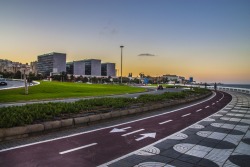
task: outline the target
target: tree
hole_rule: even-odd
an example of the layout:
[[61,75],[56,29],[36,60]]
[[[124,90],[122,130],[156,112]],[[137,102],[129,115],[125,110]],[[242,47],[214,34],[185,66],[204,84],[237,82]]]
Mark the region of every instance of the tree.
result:
[[71,74],[70,79],[72,82],[76,79],[75,78],[73,74]]
[[139,82],[141,81],[137,78],[135,78],[133,82],[137,84],[141,83]]
[[21,79],[21,74],[22,76],[21,71],[17,71],[14,75],[14,78],[17,79]]
[[98,81],[99,80],[95,77],[92,78],[92,83],[97,83]]
[[88,78],[86,77],[84,77],[82,81],[83,82],[85,83],[88,82]]

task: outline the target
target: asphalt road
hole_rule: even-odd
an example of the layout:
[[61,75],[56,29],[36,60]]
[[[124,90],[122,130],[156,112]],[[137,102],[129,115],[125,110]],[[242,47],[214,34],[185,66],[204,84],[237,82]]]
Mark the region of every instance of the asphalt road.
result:
[[6,86],[0,86],[0,90],[9,89],[17,88],[22,87],[24,87],[24,82],[22,81],[7,81],[6,80],[7,84]]
[[78,166],[97,166],[117,158],[162,139],[178,131],[199,121],[220,110],[230,102],[232,98],[229,94],[222,92],[217,92],[216,95],[207,100],[205,100],[196,104],[181,108],[168,112],[116,125],[111,126],[71,135],[30,144],[0,150],[0,166]]

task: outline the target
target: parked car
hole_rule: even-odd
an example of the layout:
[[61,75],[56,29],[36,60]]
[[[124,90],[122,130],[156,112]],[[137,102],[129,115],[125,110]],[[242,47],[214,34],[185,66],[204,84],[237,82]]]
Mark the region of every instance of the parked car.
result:
[[7,82],[5,81],[0,81],[0,86],[6,86],[7,84]]
[[158,85],[157,88],[157,90],[163,90],[163,86],[162,85]]

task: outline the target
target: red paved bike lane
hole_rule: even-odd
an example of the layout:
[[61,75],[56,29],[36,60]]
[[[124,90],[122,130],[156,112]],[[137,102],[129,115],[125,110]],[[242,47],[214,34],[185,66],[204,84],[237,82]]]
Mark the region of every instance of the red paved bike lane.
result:
[[[231,101],[231,96],[226,93],[218,92],[215,97],[202,103],[178,110],[170,113],[162,114],[148,118],[117,126],[110,127],[81,134],[74,136],[46,142],[12,150],[0,151],[0,166],[89,166],[96,166],[104,163],[136,150],[157,141],[170,135],[218,111]],[[113,133],[110,132],[115,128],[116,128]]]

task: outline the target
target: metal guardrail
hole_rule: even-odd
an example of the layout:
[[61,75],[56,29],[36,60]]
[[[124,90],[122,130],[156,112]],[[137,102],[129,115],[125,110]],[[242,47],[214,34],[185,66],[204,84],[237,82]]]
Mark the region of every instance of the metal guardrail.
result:
[[[219,90],[230,91],[239,92],[243,93],[250,94],[250,89],[245,88],[241,88],[229,87],[218,86],[217,89]],[[208,89],[214,89],[214,86],[207,86]]]
[[[241,88],[231,87],[217,86],[217,90],[231,91],[244,93],[246,94],[250,94],[250,89],[248,88]],[[186,85],[184,86],[192,87],[196,87],[205,88],[205,86],[203,85]],[[214,86],[207,86],[207,90],[208,89],[214,90]]]

